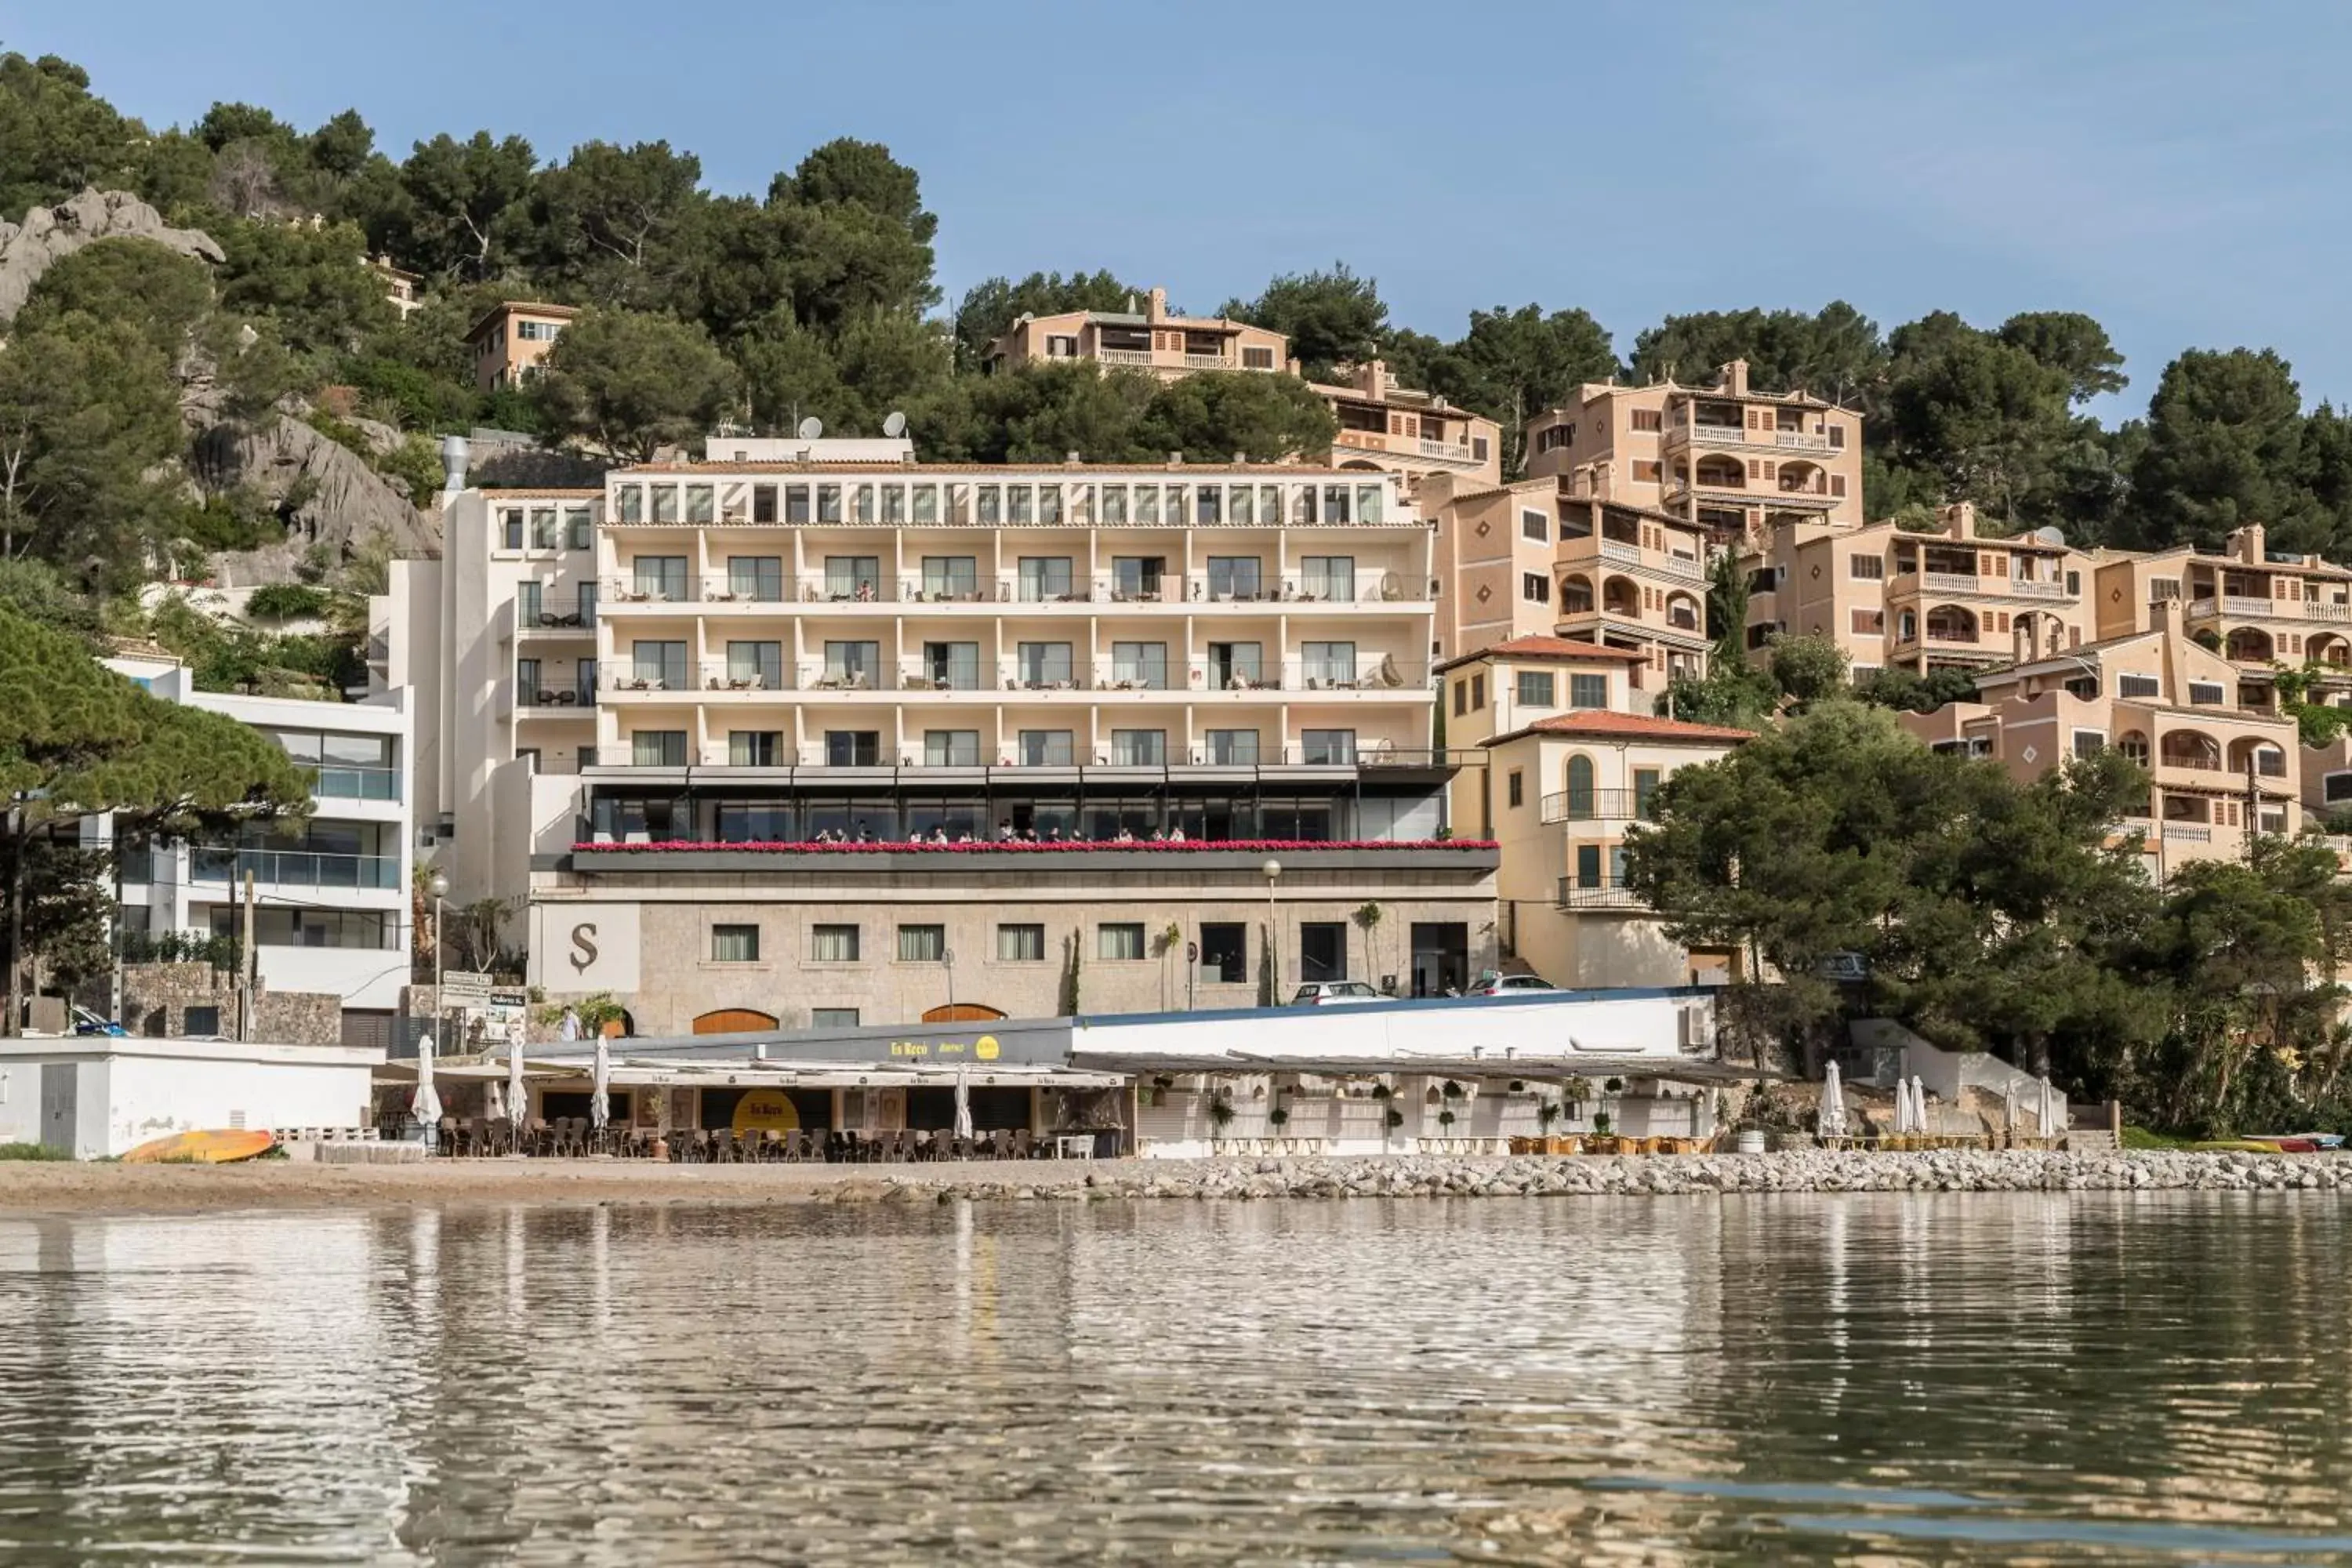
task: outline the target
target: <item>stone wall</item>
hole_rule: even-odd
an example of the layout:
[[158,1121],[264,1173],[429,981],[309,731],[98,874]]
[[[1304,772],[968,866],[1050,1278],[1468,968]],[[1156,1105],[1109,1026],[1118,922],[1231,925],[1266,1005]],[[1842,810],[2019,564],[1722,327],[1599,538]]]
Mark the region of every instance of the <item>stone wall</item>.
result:
[[[237,1005],[234,973],[203,963],[132,963],[124,966],[122,1024],[131,1034],[149,1037],[181,1038],[192,1035],[232,1035],[237,1026]],[[263,990],[257,995],[255,1037],[268,1042],[310,1046],[339,1046],[341,1042],[341,997],[330,994]]]

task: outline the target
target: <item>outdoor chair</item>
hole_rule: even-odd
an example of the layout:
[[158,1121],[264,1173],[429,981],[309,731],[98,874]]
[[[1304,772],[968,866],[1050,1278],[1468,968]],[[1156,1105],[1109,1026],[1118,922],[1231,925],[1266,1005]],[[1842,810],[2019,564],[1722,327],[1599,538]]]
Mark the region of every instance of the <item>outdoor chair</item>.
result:
[[437,1123],[438,1145],[439,1152],[445,1156],[455,1157],[458,1140],[457,1122],[454,1115],[443,1115]]
[[485,1118],[477,1116],[467,1119],[463,1131],[464,1151],[467,1155],[478,1158],[484,1156],[488,1152],[488,1125]]

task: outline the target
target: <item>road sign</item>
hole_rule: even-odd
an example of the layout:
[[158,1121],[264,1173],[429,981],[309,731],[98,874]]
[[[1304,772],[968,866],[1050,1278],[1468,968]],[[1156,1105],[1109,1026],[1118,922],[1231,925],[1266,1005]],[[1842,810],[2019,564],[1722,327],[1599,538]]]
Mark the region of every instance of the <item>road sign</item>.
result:
[[446,971],[441,977],[439,1001],[441,1006],[486,1006],[490,1001],[491,977],[486,973]]

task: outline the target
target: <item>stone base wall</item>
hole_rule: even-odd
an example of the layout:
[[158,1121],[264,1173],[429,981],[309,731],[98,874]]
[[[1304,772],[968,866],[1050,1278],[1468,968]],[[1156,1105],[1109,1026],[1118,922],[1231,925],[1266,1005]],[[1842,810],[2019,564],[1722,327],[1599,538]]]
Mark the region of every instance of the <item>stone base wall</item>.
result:
[[[202,963],[127,964],[124,969],[122,1025],[131,1035],[172,1038],[203,1034],[231,1035],[237,1026],[237,1001],[234,973]],[[260,990],[257,995],[255,1037],[274,1043],[334,1047],[341,1043],[341,997],[331,994]]]

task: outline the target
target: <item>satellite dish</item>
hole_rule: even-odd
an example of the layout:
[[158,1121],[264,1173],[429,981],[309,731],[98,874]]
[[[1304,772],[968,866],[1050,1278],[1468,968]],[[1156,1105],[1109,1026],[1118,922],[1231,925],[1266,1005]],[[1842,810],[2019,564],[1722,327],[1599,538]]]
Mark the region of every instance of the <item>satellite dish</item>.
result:
[[904,435],[907,426],[907,419],[902,412],[893,411],[887,416],[882,426],[885,437],[895,439]]
[[2035,537],[2042,542],[2053,545],[2063,545],[2066,540],[2062,530],[2055,526],[2045,526],[2035,531]]
[[802,420],[797,427],[797,434],[802,439],[813,441],[820,437],[824,432],[821,421],[813,416]]

